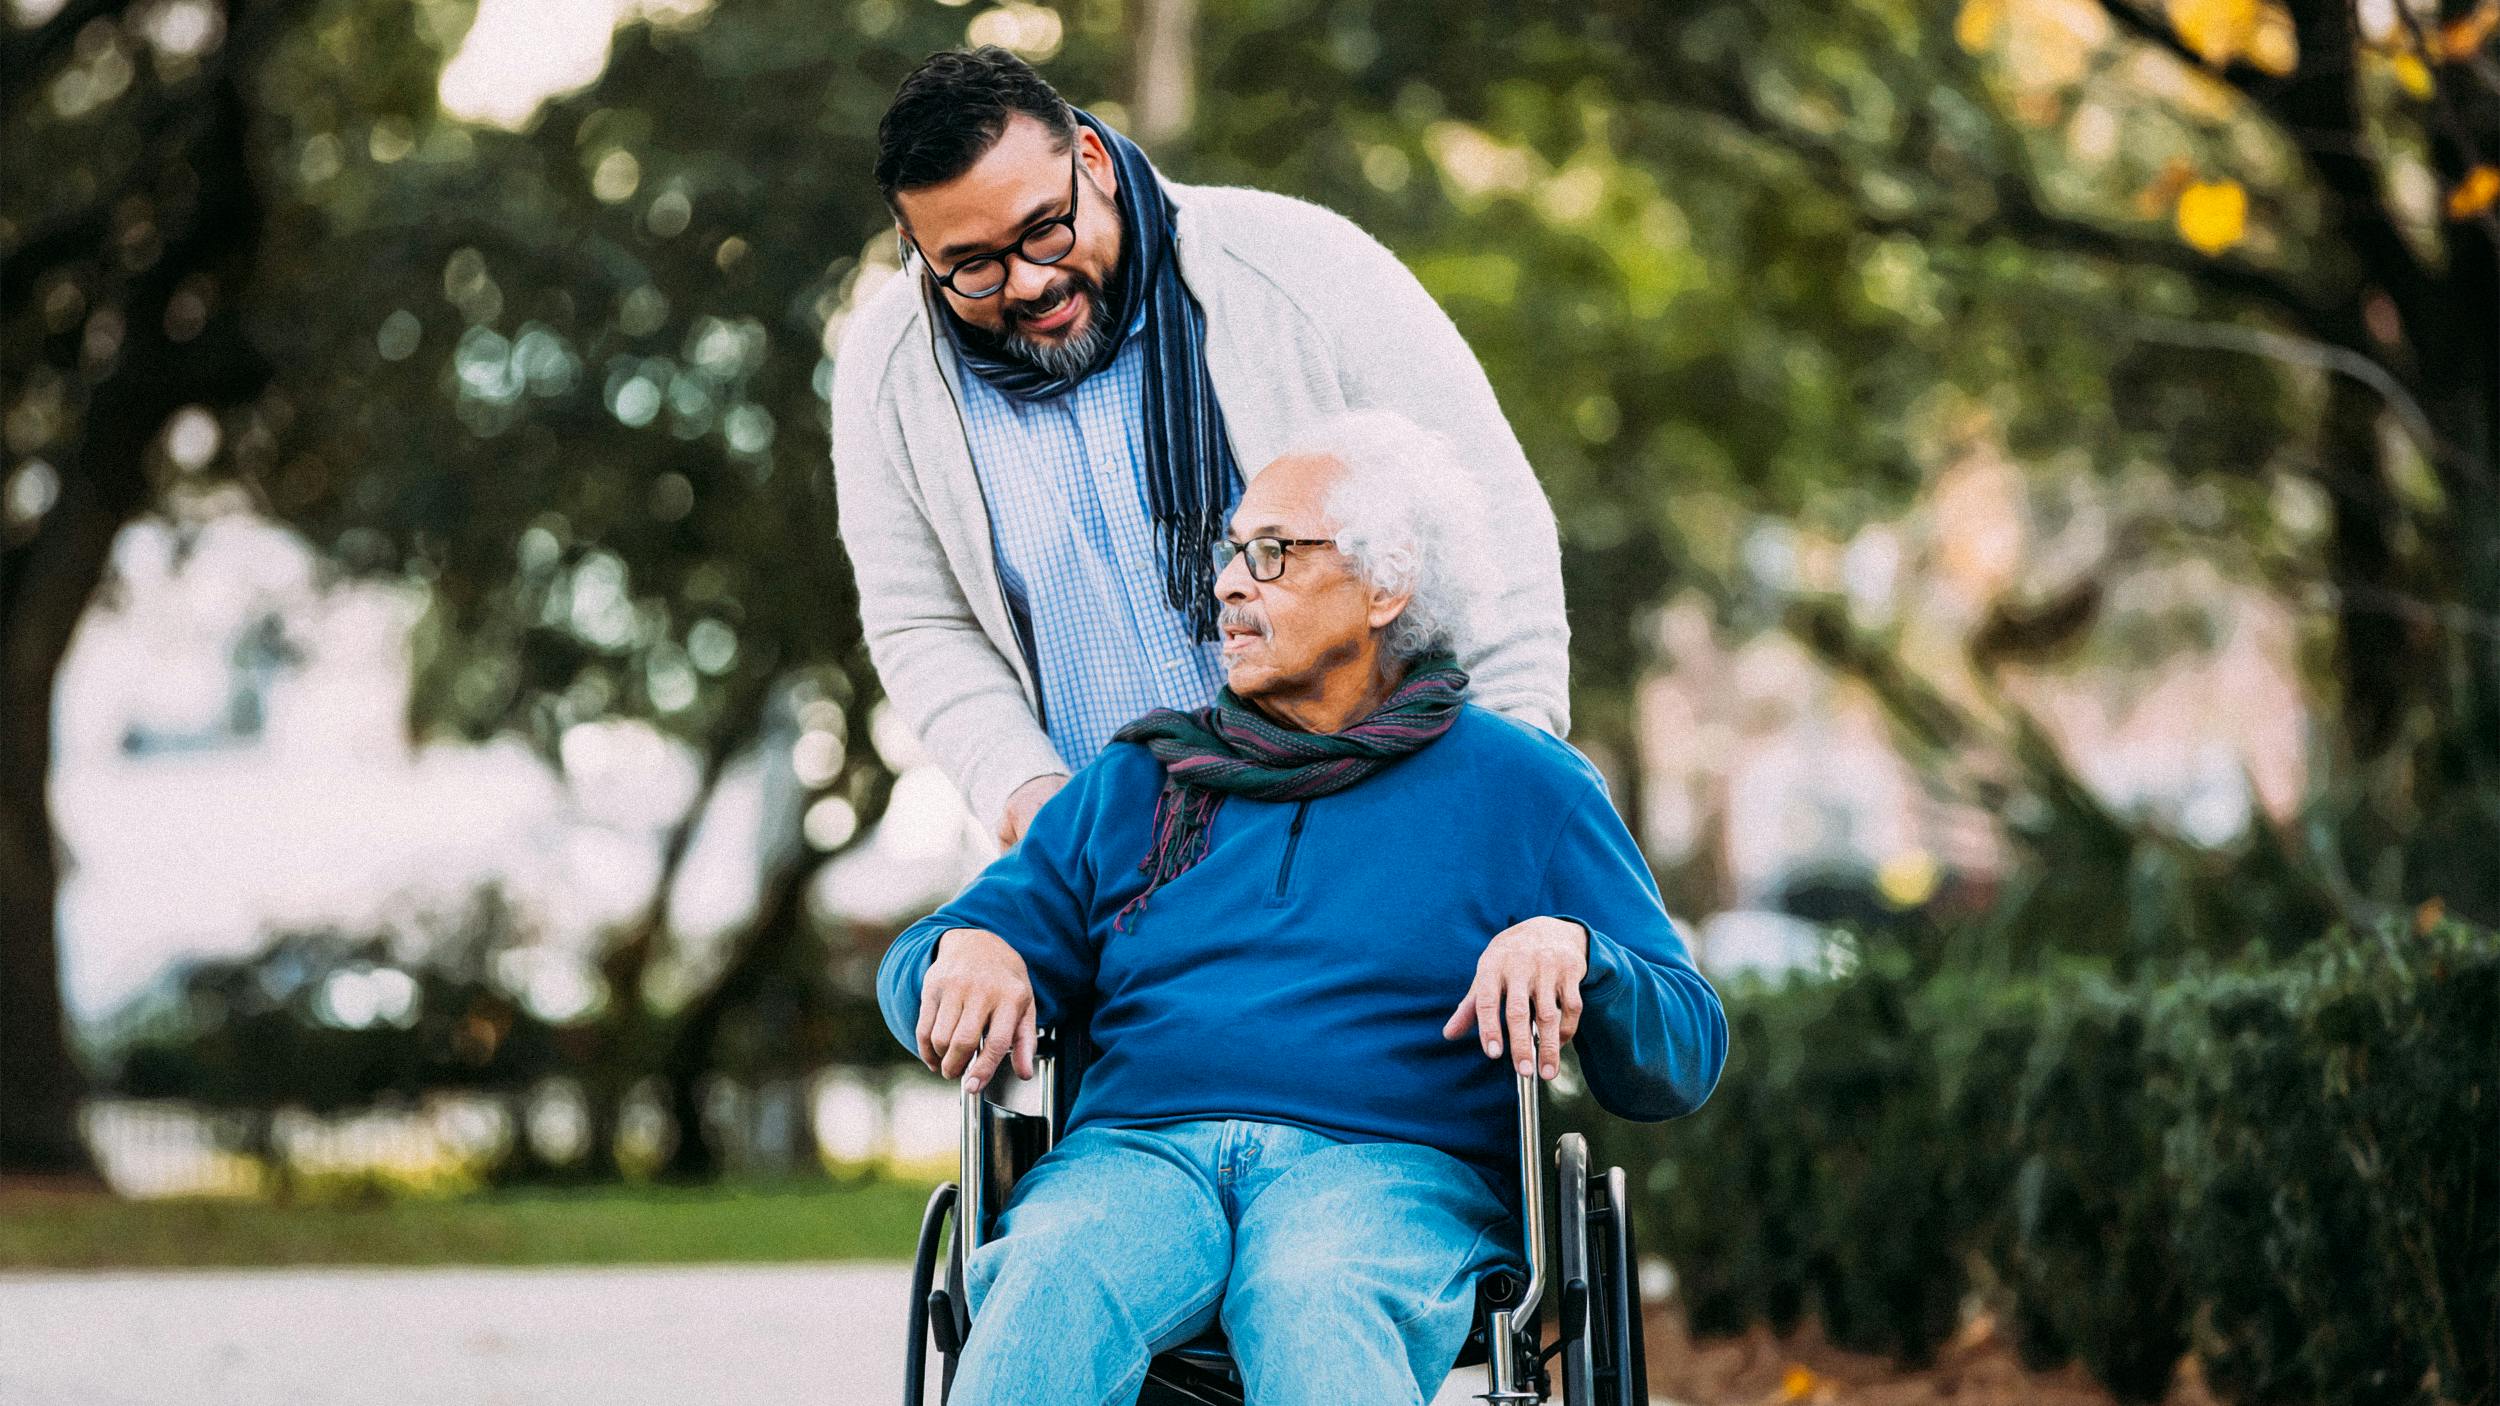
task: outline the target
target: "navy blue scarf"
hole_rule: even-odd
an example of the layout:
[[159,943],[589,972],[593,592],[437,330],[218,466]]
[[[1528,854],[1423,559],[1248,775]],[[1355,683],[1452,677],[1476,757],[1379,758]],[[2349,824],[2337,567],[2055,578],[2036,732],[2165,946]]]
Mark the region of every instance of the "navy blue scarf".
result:
[[1094,363],[1073,376],[1053,376],[1005,351],[989,336],[965,326],[938,300],[944,324],[961,364],[993,388],[1019,400],[1047,400],[1111,365],[1124,343],[1123,332],[1142,306],[1144,314],[1144,440],[1149,514],[1157,528],[1167,599],[1200,640],[1214,640],[1217,608],[1209,578],[1212,546],[1225,535],[1224,517],[1239,476],[1204,360],[1204,313],[1183,282],[1173,252],[1173,206],[1149,160],[1135,144],[1080,108],[1071,111],[1101,138],[1115,162],[1123,236],[1121,259],[1094,315],[1111,333]]

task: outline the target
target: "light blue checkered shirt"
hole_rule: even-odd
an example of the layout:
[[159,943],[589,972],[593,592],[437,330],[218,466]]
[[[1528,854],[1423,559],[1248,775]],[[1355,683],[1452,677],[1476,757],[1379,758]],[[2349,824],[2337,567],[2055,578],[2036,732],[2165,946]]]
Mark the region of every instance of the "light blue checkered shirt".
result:
[[1010,602],[1029,623],[1028,652],[1036,664],[1046,733],[1071,772],[1092,760],[1119,728],[1156,707],[1195,708],[1211,703],[1224,678],[1219,644],[1191,640],[1185,619],[1167,604],[1156,530],[1148,512],[1143,439],[1143,342],[1139,320],[1111,365],[1057,398],[1035,402],[1010,398],[969,373],[961,377],[970,447],[993,527],[995,556]]

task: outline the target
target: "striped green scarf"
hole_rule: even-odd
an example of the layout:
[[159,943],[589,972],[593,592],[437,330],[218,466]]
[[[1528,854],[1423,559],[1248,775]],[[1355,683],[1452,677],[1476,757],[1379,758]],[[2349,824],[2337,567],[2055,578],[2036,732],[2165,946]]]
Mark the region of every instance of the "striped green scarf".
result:
[[1280,726],[1225,688],[1212,707],[1193,711],[1158,709],[1121,728],[1114,740],[1145,744],[1165,770],[1166,781],[1157,801],[1153,841],[1139,868],[1149,883],[1115,918],[1115,931],[1160,887],[1204,858],[1215,814],[1228,794],[1277,801],[1318,798],[1350,787],[1436,740],[1455,722],[1470,680],[1450,654],[1439,653],[1416,660],[1401,683],[1367,717],[1335,733],[1304,732]]

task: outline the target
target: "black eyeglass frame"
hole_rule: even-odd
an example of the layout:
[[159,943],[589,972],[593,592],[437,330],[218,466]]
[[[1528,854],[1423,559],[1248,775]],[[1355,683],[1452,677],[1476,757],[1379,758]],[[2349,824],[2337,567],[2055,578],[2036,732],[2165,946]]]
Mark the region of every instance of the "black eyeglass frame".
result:
[[[1266,583],[1281,579],[1292,548],[1338,545],[1333,539],[1289,539],[1267,534],[1239,542],[1227,538],[1212,545],[1210,552],[1216,574],[1219,578],[1237,556],[1249,562],[1246,568],[1255,582]],[[1276,547],[1276,566],[1272,574],[1259,575],[1251,549],[1261,542],[1273,543]]]
[[[1062,261],[1076,248],[1075,225],[1079,210],[1080,143],[1072,136],[1070,185],[1067,212],[1033,224],[1014,243],[963,257],[945,274],[938,273],[933,262],[907,231],[904,236],[938,287],[964,298],[978,300],[996,296],[1006,287],[1011,275],[1007,260],[1014,257],[1044,268]],[[973,292],[957,287],[954,280],[969,266],[985,261],[997,262],[1000,274],[999,283],[983,292]],[[1037,237],[1063,226],[1069,234],[1068,248],[1046,259],[1030,253],[1026,246]]]

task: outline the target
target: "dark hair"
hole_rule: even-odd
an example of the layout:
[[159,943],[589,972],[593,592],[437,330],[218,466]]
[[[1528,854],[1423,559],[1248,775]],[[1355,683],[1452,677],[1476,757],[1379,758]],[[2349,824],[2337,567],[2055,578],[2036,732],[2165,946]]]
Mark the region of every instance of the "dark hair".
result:
[[995,45],[973,49],[941,51],[929,57],[903,81],[879,125],[875,180],[890,206],[898,192],[944,184],[968,171],[998,141],[1013,115],[1022,114],[1040,121],[1064,147],[1075,131],[1070,109],[1054,88],[1023,60]]

